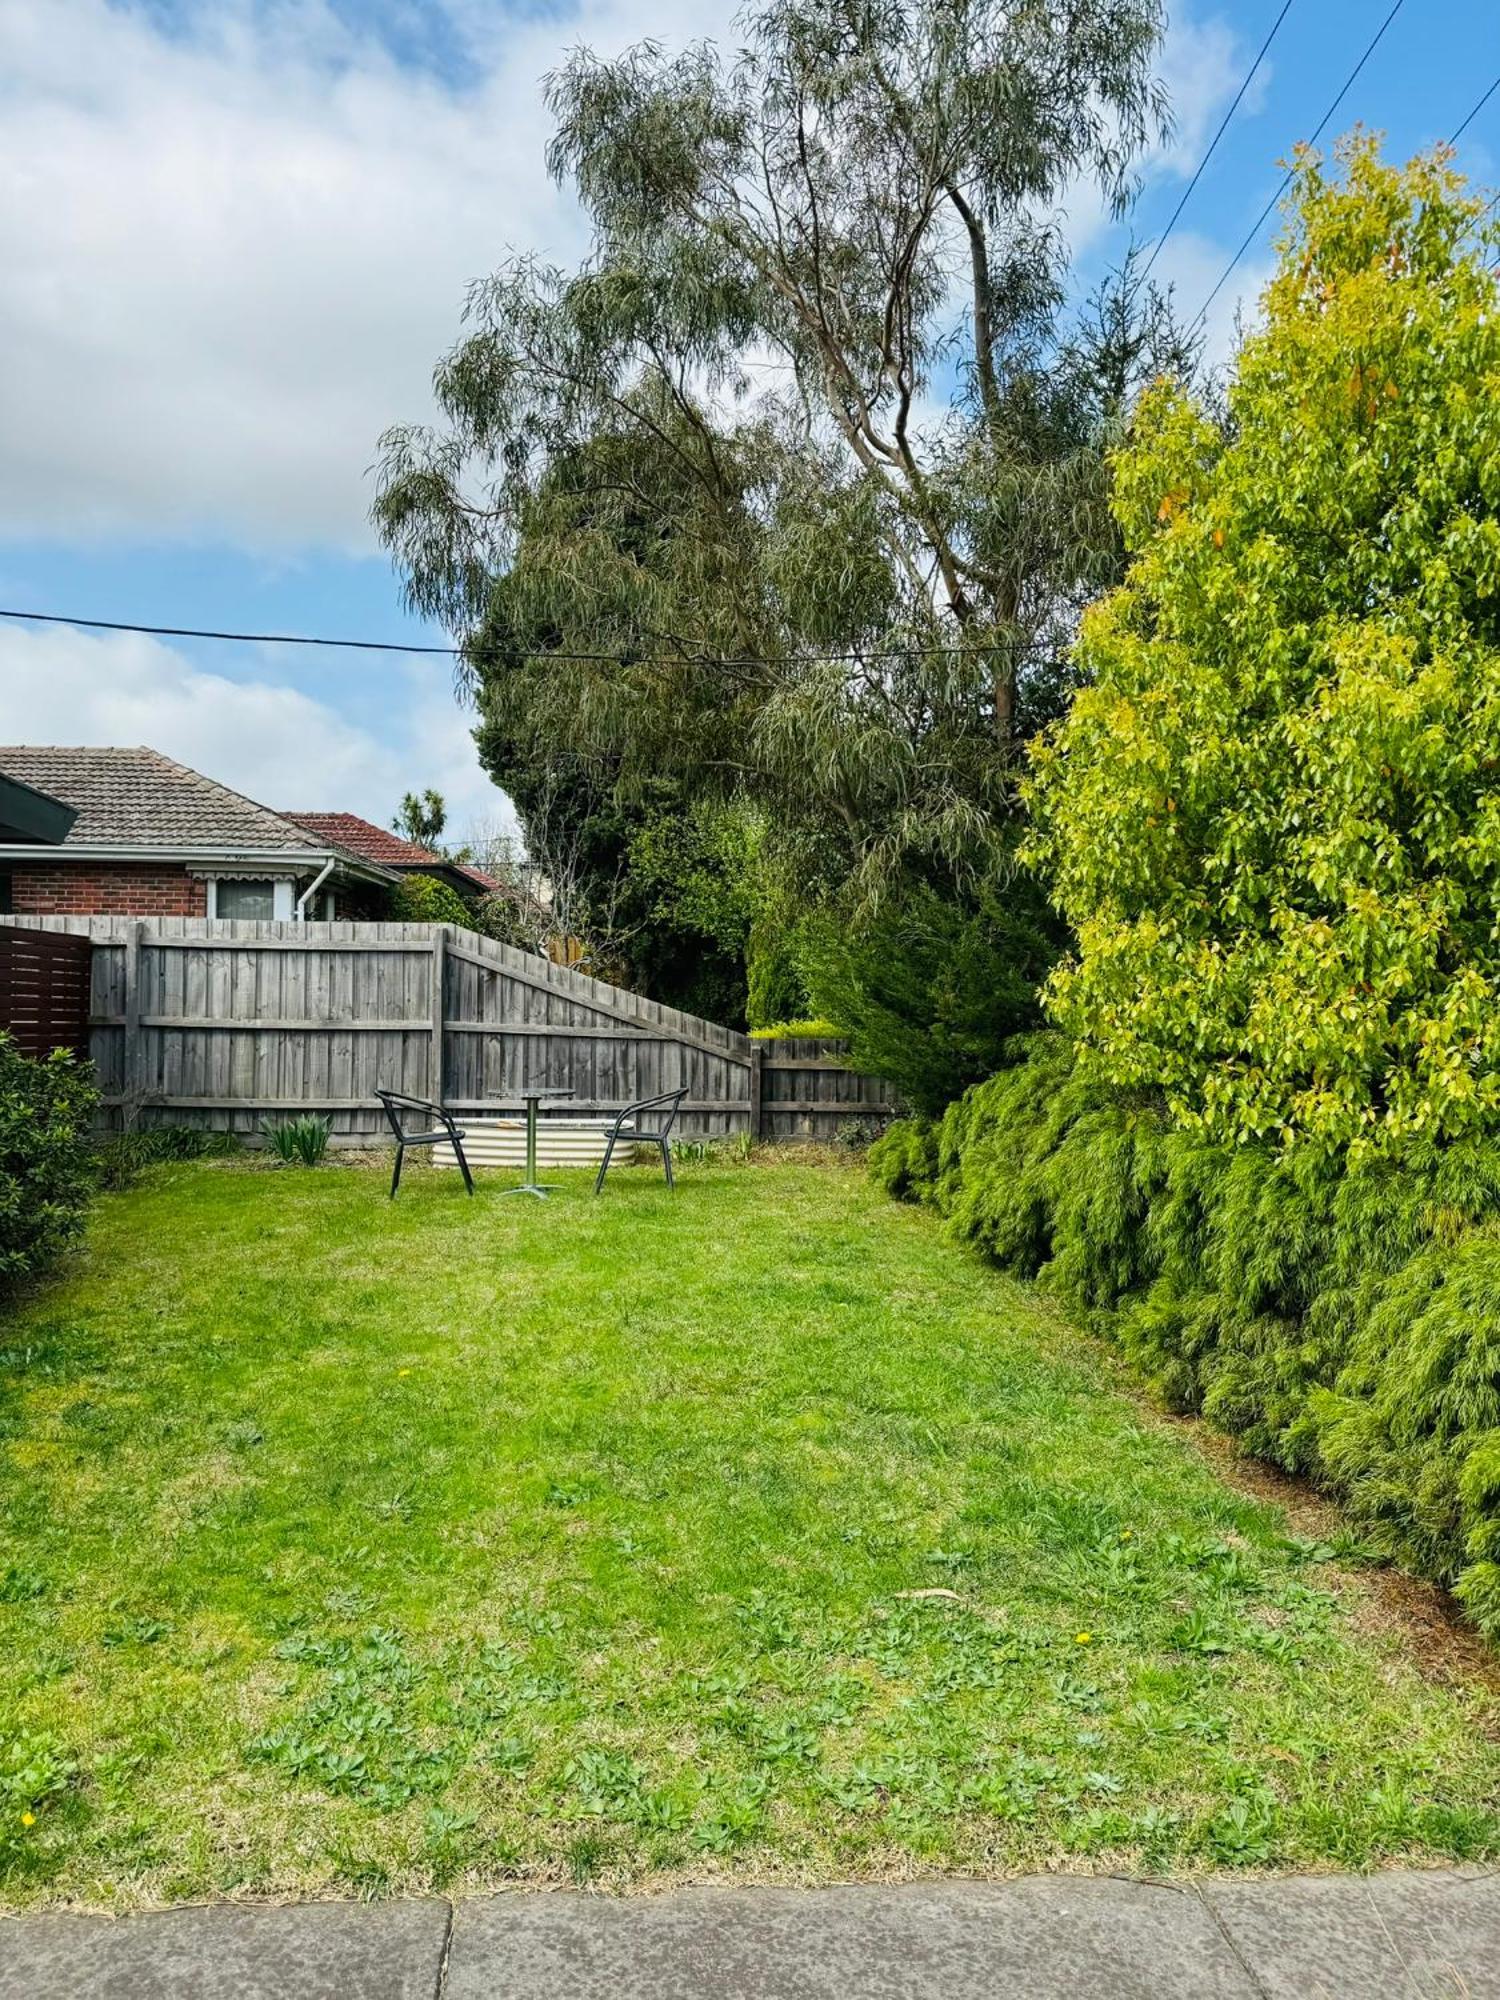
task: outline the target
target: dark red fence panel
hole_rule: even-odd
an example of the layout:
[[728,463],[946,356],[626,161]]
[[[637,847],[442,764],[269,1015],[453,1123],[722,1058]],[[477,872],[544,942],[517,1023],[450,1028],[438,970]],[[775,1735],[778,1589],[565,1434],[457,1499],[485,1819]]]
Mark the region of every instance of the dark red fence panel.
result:
[[87,936],[22,928],[0,924],[0,1027],[11,1035],[22,1054],[41,1057],[60,1047],[70,1049],[82,1057],[88,1056],[92,944]]

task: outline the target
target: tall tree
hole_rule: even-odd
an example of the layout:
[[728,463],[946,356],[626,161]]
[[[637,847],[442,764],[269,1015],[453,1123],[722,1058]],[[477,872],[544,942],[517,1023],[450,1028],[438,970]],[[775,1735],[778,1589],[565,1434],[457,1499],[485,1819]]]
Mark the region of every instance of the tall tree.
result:
[[395,429],[385,440],[377,519],[416,606],[461,632],[491,735],[512,760],[585,765],[593,783],[619,796],[671,777],[697,792],[748,793],[778,832],[789,873],[846,901],[873,903],[914,873],[947,895],[1006,868],[1018,743],[1056,703],[1079,604],[1118,572],[1121,545],[1107,506],[1101,447],[1139,381],[1185,360],[1162,301],[1126,275],[1079,324],[1063,317],[1067,252],[1053,210],[1083,182],[1116,209],[1129,199],[1131,162],[1165,116],[1151,72],[1161,24],[1155,0],[776,0],[749,18],[738,59],[705,44],[673,58],[649,44],[609,62],[581,52],[550,80],[553,173],[576,190],[594,229],[591,254],[575,272],[514,259],[471,293],[467,333],[436,372],[441,427]]

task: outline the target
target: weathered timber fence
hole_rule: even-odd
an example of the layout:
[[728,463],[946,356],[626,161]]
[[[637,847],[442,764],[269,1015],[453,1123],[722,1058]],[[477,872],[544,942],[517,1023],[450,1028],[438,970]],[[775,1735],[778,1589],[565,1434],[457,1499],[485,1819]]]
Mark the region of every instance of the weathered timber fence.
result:
[[435,1098],[469,1115],[515,1109],[525,1085],[563,1087],[574,1094],[556,1103],[557,1117],[601,1116],[657,1091],[688,1087],[680,1128],[685,1136],[709,1138],[743,1131],[774,1138],[834,1136],[841,1123],[882,1115],[881,1087],[852,1076],[821,1043],[753,1044],[739,1033],[457,927],[392,923],[306,923],[83,917],[25,919],[27,926],[86,937],[92,945],[88,1035],[110,1125],[196,1125],[254,1136],[266,1120],[313,1110],[329,1115],[338,1144],[379,1144],[386,1132],[373,1093],[378,1085]]
[[806,1139],[831,1141],[852,1127],[874,1128],[892,1115],[896,1109],[890,1085],[849,1068],[842,1041],[817,1037],[790,1037],[752,1042],[751,1096],[756,1108],[750,1124],[758,1137],[775,1140]]

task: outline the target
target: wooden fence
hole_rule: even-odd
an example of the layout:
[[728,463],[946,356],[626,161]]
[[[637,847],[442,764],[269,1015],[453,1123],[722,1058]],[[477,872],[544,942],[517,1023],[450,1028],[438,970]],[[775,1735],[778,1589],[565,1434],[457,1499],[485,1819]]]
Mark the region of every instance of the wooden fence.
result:
[[603,1116],[642,1096],[687,1086],[680,1128],[685,1137],[711,1138],[747,1131],[770,1138],[835,1137],[841,1126],[885,1116],[884,1087],[854,1076],[837,1058],[836,1045],[808,1042],[759,1044],[736,1032],[457,927],[391,923],[306,923],[86,917],[25,919],[27,925],[91,940],[90,1043],[110,1125],[196,1125],[254,1136],[265,1121],[312,1110],[329,1115],[338,1144],[379,1144],[385,1129],[373,1092],[378,1085],[435,1098],[469,1115],[515,1109],[525,1084],[569,1089],[555,1116]]
[[831,1141],[860,1127],[868,1134],[894,1114],[896,1108],[890,1084],[850,1069],[841,1040],[803,1037],[752,1041],[751,1097],[754,1108],[750,1124],[758,1137],[775,1140],[807,1139]]
[[8,924],[0,930],[0,1024],[24,1055],[42,1058],[58,1047],[89,1054],[91,948],[87,939]]

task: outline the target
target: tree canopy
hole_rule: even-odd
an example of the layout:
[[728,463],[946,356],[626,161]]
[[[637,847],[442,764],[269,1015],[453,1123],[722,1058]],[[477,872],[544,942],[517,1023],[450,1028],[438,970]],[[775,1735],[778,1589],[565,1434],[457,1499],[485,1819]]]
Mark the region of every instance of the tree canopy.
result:
[[1083,599],[1118,574],[1121,545],[1107,506],[1101,447],[1139,382],[1185,358],[1162,301],[1125,276],[1074,319],[1063,314],[1067,251],[1053,214],[1066,192],[1090,184],[1115,208],[1129,200],[1132,162],[1165,116],[1151,71],[1162,25],[1157,0],[777,0],[748,17],[737,58],[706,44],[674,56],[649,43],[609,62],[581,51],[550,79],[553,173],[577,192],[593,231],[589,256],[573,271],[515,258],[472,291],[465,334],[436,372],[440,423],[387,434],[376,518],[417,606],[461,632],[503,784],[525,763],[561,765],[618,798],[671,778],[696,797],[748,798],[772,827],[783,866],[808,894],[878,898],[911,871],[944,891],[1005,869],[1019,742],[1059,705],[1068,643]]
[[1352,141],[1338,178],[1304,155],[1263,327],[1242,348],[1222,430],[1183,390],[1165,384],[1149,396],[1115,465],[1115,511],[1133,555],[1126,583],[1085,615],[1079,655],[1088,683],[1035,752],[1033,857],[1049,871],[1077,948],[1051,979],[1050,1004],[1096,1079],[1165,1094],[1178,1120],[1234,1141],[1273,1136],[1387,1148],[1490,1126],[1500,1110],[1500,305],[1493,268],[1498,233],[1439,153],[1400,170],[1381,163],[1372,140]]
[[403,795],[400,807],[392,822],[393,830],[409,841],[421,846],[436,847],[447,825],[447,807],[443,796],[435,788],[427,787],[421,793],[409,791]]

